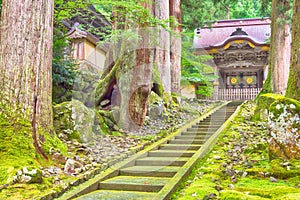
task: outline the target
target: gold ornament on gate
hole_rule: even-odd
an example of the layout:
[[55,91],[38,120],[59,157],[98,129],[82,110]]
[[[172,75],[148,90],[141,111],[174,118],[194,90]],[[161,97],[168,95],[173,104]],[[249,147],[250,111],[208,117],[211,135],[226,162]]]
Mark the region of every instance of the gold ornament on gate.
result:
[[246,82],[249,84],[251,84],[253,81],[254,80],[250,77],[246,79]]
[[236,84],[237,83],[237,79],[233,77],[232,79],[231,77],[231,82],[232,84]]

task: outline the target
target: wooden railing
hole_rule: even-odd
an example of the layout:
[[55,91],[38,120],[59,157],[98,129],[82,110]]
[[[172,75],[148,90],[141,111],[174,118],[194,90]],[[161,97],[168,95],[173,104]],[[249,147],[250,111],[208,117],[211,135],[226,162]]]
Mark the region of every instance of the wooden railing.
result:
[[257,96],[261,89],[262,88],[245,88],[241,89],[220,89],[214,92],[212,96],[208,99],[215,100],[252,100]]

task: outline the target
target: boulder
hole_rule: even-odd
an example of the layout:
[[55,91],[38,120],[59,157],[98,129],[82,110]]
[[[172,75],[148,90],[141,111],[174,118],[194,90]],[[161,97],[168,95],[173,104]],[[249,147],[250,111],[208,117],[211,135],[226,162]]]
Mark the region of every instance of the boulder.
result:
[[152,119],[156,119],[161,118],[164,110],[164,106],[163,99],[157,95],[157,94],[152,91],[150,94],[149,99],[149,103],[147,115],[148,116]]
[[148,116],[152,119],[158,119],[162,117],[163,112],[164,108],[163,105],[151,105],[150,107],[149,105],[148,112]]
[[54,106],[54,126],[57,133],[59,134],[63,133],[67,136],[69,140],[74,139],[85,142],[89,141],[93,134],[93,127],[95,126],[94,122],[95,117],[95,113],[93,109],[88,108],[81,102],[77,100],[71,100],[73,101],[65,102],[61,103]]
[[16,173],[16,176],[14,176],[14,183],[18,183],[16,182],[23,183],[41,183],[43,182],[42,175],[42,171],[36,168],[32,167],[24,167]]
[[276,158],[289,159],[300,159],[300,102],[292,99],[286,98],[280,98],[275,101],[270,105],[269,110],[268,123],[269,133],[270,137],[268,141],[269,147],[269,157],[271,160]]

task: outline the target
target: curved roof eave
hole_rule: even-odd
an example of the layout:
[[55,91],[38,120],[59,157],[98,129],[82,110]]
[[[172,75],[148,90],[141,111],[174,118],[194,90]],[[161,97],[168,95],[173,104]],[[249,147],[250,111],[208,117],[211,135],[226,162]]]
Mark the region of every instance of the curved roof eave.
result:
[[254,39],[253,37],[249,36],[232,36],[226,39],[222,42],[215,45],[212,45],[205,48],[205,49],[220,48],[224,47],[227,44],[233,41],[238,40],[246,40],[252,43],[256,46],[262,46],[266,45],[268,46],[270,45],[265,42],[260,42]]

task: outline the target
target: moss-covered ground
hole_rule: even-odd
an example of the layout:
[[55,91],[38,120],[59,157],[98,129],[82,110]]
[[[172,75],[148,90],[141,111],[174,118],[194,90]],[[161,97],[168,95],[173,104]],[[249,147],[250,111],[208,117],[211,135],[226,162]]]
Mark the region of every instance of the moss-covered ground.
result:
[[251,121],[256,106],[252,103],[243,104],[241,111],[237,117],[221,135],[217,142],[210,152],[198,162],[191,174],[172,197],[172,199],[184,200],[205,199],[252,199],[256,200],[263,199],[300,199],[300,160],[294,160],[287,161],[278,159],[269,161],[267,139],[268,133],[265,122]]
[[[19,183],[13,184],[14,182],[13,178],[17,173],[20,170],[24,167],[34,168],[39,170],[39,168],[57,164],[51,159],[47,160],[43,159],[36,151],[33,145],[32,130],[31,123],[20,115],[14,113],[1,110],[0,115],[0,188],[0,199],[14,199],[12,200],[21,199],[33,199],[33,198],[56,189],[54,185],[54,177],[50,178],[44,178],[42,183],[30,184],[23,184]],[[59,149],[64,155],[66,152],[66,146],[57,138],[55,134],[43,133],[44,139],[43,148],[45,152],[49,152],[50,147],[51,148]],[[38,130],[42,133],[41,129]],[[6,108],[3,105],[2,108]]]

